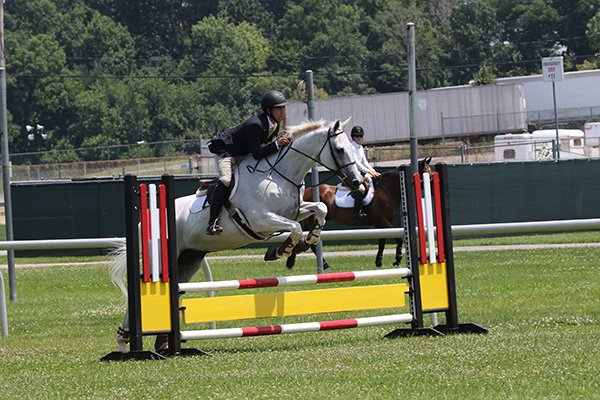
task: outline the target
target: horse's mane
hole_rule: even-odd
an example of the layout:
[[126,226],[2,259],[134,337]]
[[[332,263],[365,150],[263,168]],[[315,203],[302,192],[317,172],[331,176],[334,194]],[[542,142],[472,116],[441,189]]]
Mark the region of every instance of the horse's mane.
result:
[[322,127],[326,123],[322,120],[317,121],[308,121],[301,124],[296,125],[287,127],[286,132],[293,136]]
[[399,167],[396,167],[396,168],[386,171],[385,172],[381,174],[382,178],[390,179],[391,178],[397,178],[399,173]]

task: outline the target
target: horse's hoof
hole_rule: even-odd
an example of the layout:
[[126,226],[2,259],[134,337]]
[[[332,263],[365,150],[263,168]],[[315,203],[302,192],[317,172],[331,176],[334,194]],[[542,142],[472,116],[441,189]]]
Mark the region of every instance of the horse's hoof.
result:
[[326,262],[325,263],[324,261],[323,266],[324,271],[330,270],[331,269],[330,265]]
[[277,254],[277,249],[279,249],[275,246],[270,246],[267,251],[264,257],[264,261],[273,261],[278,259]]
[[288,270],[288,271],[292,271],[295,264],[295,257],[289,257],[286,261],[286,266]]
[[162,334],[156,336],[155,345],[155,350],[164,350],[168,348],[168,336],[166,335],[162,335]]

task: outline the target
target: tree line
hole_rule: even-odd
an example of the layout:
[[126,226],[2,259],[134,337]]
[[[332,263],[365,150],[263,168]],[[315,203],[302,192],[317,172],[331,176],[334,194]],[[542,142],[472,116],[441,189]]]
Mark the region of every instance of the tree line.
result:
[[[117,145],[208,138],[258,112],[261,95],[275,88],[292,100],[299,100],[297,88],[307,69],[313,70],[317,98],[321,98],[407,91],[407,22],[416,23],[417,90],[468,83],[489,84],[499,77],[541,73],[541,57],[564,55],[566,71],[598,68],[600,44],[600,0],[201,0],[6,0],[4,7],[4,33],[7,81],[8,122],[11,153]],[[118,155],[123,158],[154,156],[160,147],[131,146]],[[82,153],[62,151],[51,160],[43,155],[41,162],[62,162],[81,161]],[[43,124],[47,140],[28,140],[25,125]]]

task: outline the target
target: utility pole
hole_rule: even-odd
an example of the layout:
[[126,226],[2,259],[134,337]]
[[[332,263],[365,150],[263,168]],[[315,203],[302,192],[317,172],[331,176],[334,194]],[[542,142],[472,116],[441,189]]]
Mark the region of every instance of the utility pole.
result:
[[416,66],[415,43],[415,28],[414,23],[410,22],[406,26],[408,33],[407,41],[408,67],[409,112],[409,122],[410,144],[411,161],[412,173],[418,173],[418,118],[417,113],[418,107],[416,85]]
[[[308,116],[310,120],[314,120],[314,95],[313,70],[306,70],[306,86],[307,98]],[[313,188],[313,202],[320,202],[319,183],[319,175],[316,163],[312,168],[311,172]],[[323,252],[322,242],[320,240],[316,246],[315,252],[317,263],[317,273],[320,274],[324,273]]]
[[[4,0],[0,4],[0,136],[1,134],[0,146],[2,154],[2,173],[4,196],[6,227],[6,241],[13,241],[14,239],[10,182],[10,166],[7,121],[6,92],[6,74],[4,52]],[[10,300],[16,302],[17,297],[16,290],[15,262],[14,257],[14,250],[8,250],[8,268],[9,282]]]

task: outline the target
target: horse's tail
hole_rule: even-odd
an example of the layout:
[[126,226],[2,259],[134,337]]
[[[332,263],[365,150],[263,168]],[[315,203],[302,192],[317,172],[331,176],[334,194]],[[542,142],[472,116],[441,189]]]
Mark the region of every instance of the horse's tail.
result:
[[126,302],[128,295],[126,280],[127,270],[127,247],[125,243],[122,243],[109,254],[112,256],[112,261],[109,268],[110,276],[113,283],[116,287],[120,289],[123,297],[123,301]]

